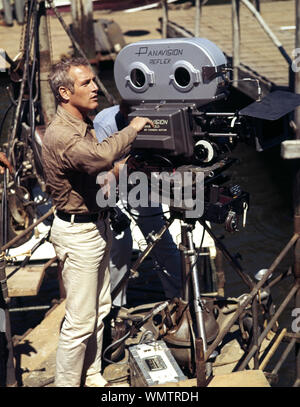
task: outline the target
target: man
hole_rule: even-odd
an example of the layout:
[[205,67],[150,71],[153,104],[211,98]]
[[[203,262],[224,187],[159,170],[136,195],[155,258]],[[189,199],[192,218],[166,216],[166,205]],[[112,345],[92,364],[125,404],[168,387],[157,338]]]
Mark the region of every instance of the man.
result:
[[51,231],[51,239],[59,260],[64,262],[62,273],[63,282],[66,294],[66,304],[65,317],[61,329],[56,359],[55,385],[61,387],[78,387],[82,382],[87,386],[104,386],[108,384],[101,374],[101,357],[103,333],[103,319],[109,312],[111,307],[110,282],[108,266],[111,235],[105,209],[100,212],[96,202],[96,197],[99,187],[96,182],[97,173],[106,170],[111,170],[117,173],[118,169],[113,163],[128,153],[137,133],[148,123],[153,124],[148,118],[139,118],[135,119],[122,131],[112,135],[100,144],[97,141],[87,114],[98,106],[98,88],[95,82],[95,76],[88,64],[83,58],[62,60],[54,66],[49,78],[52,90],[58,103],[56,115],[47,129],[43,140],[42,155],[47,187],[51,195],[56,211]]
[[[158,266],[158,272],[166,298],[180,297],[181,293],[181,260],[180,253],[175,244],[169,231],[166,231],[151,253],[154,257]],[[132,242],[130,226],[121,234],[117,234],[113,231],[113,236],[109,267],[111,275],[111,292],[122,279],[129,267],[131,262]],[[120,130],[125,127],[128,123],[129,106],[124,100],[118,105],[104,109],[95,116],[94,121],[94,127],[98,141],[104,140],[113,132]],[[148,207],[143,207],[131,208],[128,202],[123,202],[119,201],[116,208],[118,212],[124,211],[123,207],[129,206],[131,212],[135,215],[136,221],[144,236],[146,237],[151,233],[156,233],[164,226],[164,220],[162,214],[162,207],[151,207],[151,202]],[[116,307],[124,306],[127,300],[126,291],[128,285],[123,285],[123,288],[113,300],[113,305]]]

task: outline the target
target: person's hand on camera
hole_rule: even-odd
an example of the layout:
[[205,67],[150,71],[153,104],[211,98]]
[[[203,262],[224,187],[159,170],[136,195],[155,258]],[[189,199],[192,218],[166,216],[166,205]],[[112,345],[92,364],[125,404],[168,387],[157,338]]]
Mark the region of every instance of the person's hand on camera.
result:
[[143,117],[138,117],[138,116],[133,118],[129,125],[135,129],[137,133],[142,130],[143,130],[146,124],[150,124],[151,127],[154,127],[154,123],[149,118]]

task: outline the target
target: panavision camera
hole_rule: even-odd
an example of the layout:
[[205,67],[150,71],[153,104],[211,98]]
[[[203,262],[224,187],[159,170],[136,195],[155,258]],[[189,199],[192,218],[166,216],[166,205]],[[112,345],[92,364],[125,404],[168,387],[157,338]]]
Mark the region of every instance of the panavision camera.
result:
[[176,38],[144,41],[125,46],[117,56],[114,67],[115,82],[122,99],[131,105],[130,119],[136,116],[149,117],[154,123],[154,129],[148,124],[138,135],[133,145],[134,151],[142,166],[148,169],[159,170],[203,172],[205,183],[205,206],[204,219],[219,223],[228,222],[229,215],[231,220],[229,230],[233,228],[236,223],[234,214],[239,216],[249,205],[249,197],[239,186],[223,187],[224,177],[221,173],[235,161],[227,154],[232,151],[238,140],[243,140],[250,136],[247,116],[258,117],[270,114],[272,102],[262,100],[258,110],[256,102],[239,112],[231,113],[215,111],[215,103],[226,98],[230,81],[226,58],[222,51],[211,41],[201,38]]
[[163,156],[169,160],[175,165],[191,163],[197,165],[207,165],[215,162],[223,151],[230,149],[235,143],[235,139],[243,132],[243,126],[239,117],[231,114],[219,114],[199,108],[226,97],[227,91],[227,83],[226,79],[227,61],[221,50],[209,40],[200,38],[190,39],[173,39],[146,41],[128,45],[119,54],[115,63],[115,81],[122,98],[132,105],[133,110],[129,117],[144,116],[151,118],[155,124],[154,128],[147,126],[138,136],[134,144],[134,148],[144,154],[148,151],[153,155]]

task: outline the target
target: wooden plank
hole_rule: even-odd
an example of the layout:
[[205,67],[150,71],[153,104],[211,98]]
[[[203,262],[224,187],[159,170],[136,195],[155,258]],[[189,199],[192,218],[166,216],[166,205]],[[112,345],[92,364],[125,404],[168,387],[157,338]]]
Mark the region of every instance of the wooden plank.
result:
[[22,378],[24,380],[27,374],[28,374],[42,365],[51,355],[55,351],[57,347],[61,323],[64,317],[65,311],[65,300],[53,308],[42,321],[41,323],[32,330],[16,345],[14,350],[16,359],[23,372],[25,372]]
[[6,267],[7,284],[8,288],[8,293],[9,297],[30,296],[34,296],[38,294],[40,287],[44,277],[45,272],[44,265],[28,265],[23,267],[10,277],[9,276],[18,266],[11,267],[13,266]]
[[[214,376],[207,386],[208,387],[270,387],[270,385],[264,374],[261,370],[246,370],[242,371],[234,372],[227,374]],[[197,381],[194,377],[194,379],[189,379],[177,382],[173,382],[152,386],[150,387],[197,387]]]
[[270,385],[264,374],[261,370],[246,370],[242,371],[239,371],[224,375],[216,376],[210,382],[207,387],[270,387]]

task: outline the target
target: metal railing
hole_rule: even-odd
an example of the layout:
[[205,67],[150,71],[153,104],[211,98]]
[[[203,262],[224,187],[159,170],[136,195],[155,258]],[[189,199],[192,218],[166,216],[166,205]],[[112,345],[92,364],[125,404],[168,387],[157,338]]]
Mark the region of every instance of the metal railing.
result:
[[[293,92],[295,81],[295,75],[292,69],[292,60],[285,49],[283,45],[275,34],[271,29],[263,18],[260,13],[260,0],[255,0],[255,6],[248,0],[232,0],[232,57],[233,81],[236,82],[239,80],[239,70],[242,66],[240,54],[241,25],[240,22],[240,4],[242,3],[252,14],[256,19],[259,24],[286,61],[288,65],[289,75],[289,89]],[[190,36],[189,32],[173,25],[169,20],[168,15],[168,5],[167,0],[161,0],[161,6],[163,11],[162,20],[162,37],[166,39],[168,32],[168,26],[171,25],[173,29],[177,30],[180,35]],[[209,0],[195,0],[195,27],[192,35],[196,37],[200,36],[200,28],[202,11],[202,6],[206,4]]]

